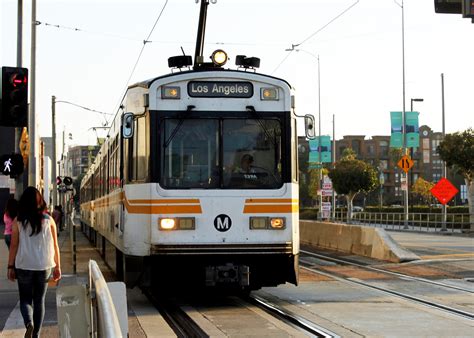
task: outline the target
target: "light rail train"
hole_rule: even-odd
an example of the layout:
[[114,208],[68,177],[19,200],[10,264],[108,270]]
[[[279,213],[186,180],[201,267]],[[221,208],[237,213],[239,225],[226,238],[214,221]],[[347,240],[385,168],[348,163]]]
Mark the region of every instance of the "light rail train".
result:
[[[290,85],[285,80],[257,73],[260,59],[236,56],[236,70],[223,68],[228,56],[223,50],[213,52],[211,64],[202,62],[201,51],[196,53],[193,68],[190,55],[169,58],[172,73],[130,86],[112,125],[107,139],[81,184],[81,223],[84,231],[100,250],[107,262],[130,287],[139,283],[148,285],[160,282],[253,290],[265,286],[274,286],[287,282],[298,284],[299,225],[298,208],[297,118],[294,109]],[[314,120],[311,116],[305,116],[307,136],[312,137]]]

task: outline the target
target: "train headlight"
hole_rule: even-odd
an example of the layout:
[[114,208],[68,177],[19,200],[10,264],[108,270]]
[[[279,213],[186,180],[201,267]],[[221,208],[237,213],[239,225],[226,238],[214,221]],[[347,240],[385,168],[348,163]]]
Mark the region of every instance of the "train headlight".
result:
[[267,227],[267,222],[268,218],[266,217],[250,217],[250,229],[266,229]]
[[176,226],[176,220],[173,218],[161,218],[163,219],[159,219],[159,226],[160,230],[174,230]]
[[214,64],[219,67],[225,65],[228,59],[227,53],[224,51],[219,49],[219,50],[214,51],[211,56],[211,59]]
[[281,218],[270,218],[270,222],[271,228],[276,229],[284,229],[285,227],[285,218],[279,217]]
[[275,101],[278,100],[278,92],[277,88],[273,87],[269,87],[271,88],[261,88],[261,100],[271,100]]
[[161,98],[164,99],[180,99],[180,87],[174,86],[163,86],[161,92]]

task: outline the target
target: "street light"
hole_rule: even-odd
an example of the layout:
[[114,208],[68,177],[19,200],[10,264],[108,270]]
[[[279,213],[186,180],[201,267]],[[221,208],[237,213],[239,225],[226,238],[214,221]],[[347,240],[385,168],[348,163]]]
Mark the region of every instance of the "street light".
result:
[[[410,107],[410,111],[413,112],[413,102],[422,102],[425,100],[422,98],[411,98],[410,101],[411,102]],[[414,177],[413,170],[411,170],[410,180],[412,185],[416,182],[414,182]],[[413,148],[410,148],[410,156],[413,160],[414,153],[413,152]],[[409,187],[407,183],[407,188],[408,190],[408,186]]]
[[[79,108],[104,115],[113,115],[79,105],[68,101],[60,100],[57,101],[55,96],[52,96],[52,153],[52,157],[51,162],[53,162],[51,175],[53,179],[53,187],[52,200],[53,206],[57,205],[57,197],[56,162],[57,164],[56,157],[56,118],[55,107],[56,103],[63,103],[75,106]],[[107,119],[105,124],[108,124]],[[63,151],[64,153],[64,148]]]
[[[319,123],[318,136],[318,150],[319,166],[318,170],[319,174],[319,189],[322,190],[322,165],[321,142],[321,94],[320,87],[321,89],[320,82],[320,61],[319,56],[305,50],[301,49],[297,49],[295,48],[297,45],[292,44],[291,48],[286,49],[286,51],[295,51],[297,52],[301,51],[311,56],[317,60],[317,64],[318,68],[317,70],[318,76],[318,119]],[[322,192],[319,196],[319,219],[322,219]],[[332,207],[335,208],[335,206]]]
[[411,110],[409,111],[413,111],[413,102],[422,102],[425,100],[422,98],[412,98],[411,101]]

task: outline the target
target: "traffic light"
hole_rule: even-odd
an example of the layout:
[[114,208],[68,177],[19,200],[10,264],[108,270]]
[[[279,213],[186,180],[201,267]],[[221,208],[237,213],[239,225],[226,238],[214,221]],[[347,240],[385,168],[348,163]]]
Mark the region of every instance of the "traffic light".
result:
[[9,155],[2,155],[0,158],[0,165],[1,173],[4,175],[8,175],[11,177],[16,177],[23,173],[24,167],[23,158],[21,154],[11,154]]
[[61,176],[57,176],[56,179],[56,184],[59,185],[62,183],[62,179]]
[[28,98],[28,69],[17,67],[2,67],[1,92],[0,126],[15,127],[23,127],[27,126],[28,116],[28,106],[27,102]]
[[63,181],[66,186],[68,186],[72,185],[73,181],[71,177],[65,176],[67,177],[64,177]]

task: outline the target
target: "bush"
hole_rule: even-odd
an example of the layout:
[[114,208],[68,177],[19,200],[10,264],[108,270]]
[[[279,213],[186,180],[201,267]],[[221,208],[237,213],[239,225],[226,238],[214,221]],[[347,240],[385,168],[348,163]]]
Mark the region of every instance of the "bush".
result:
[[300,216],[299,214],[300,219],[305,220],[317,220],[318,210],[317,208],[306,208],[304,209],[300,209]]

